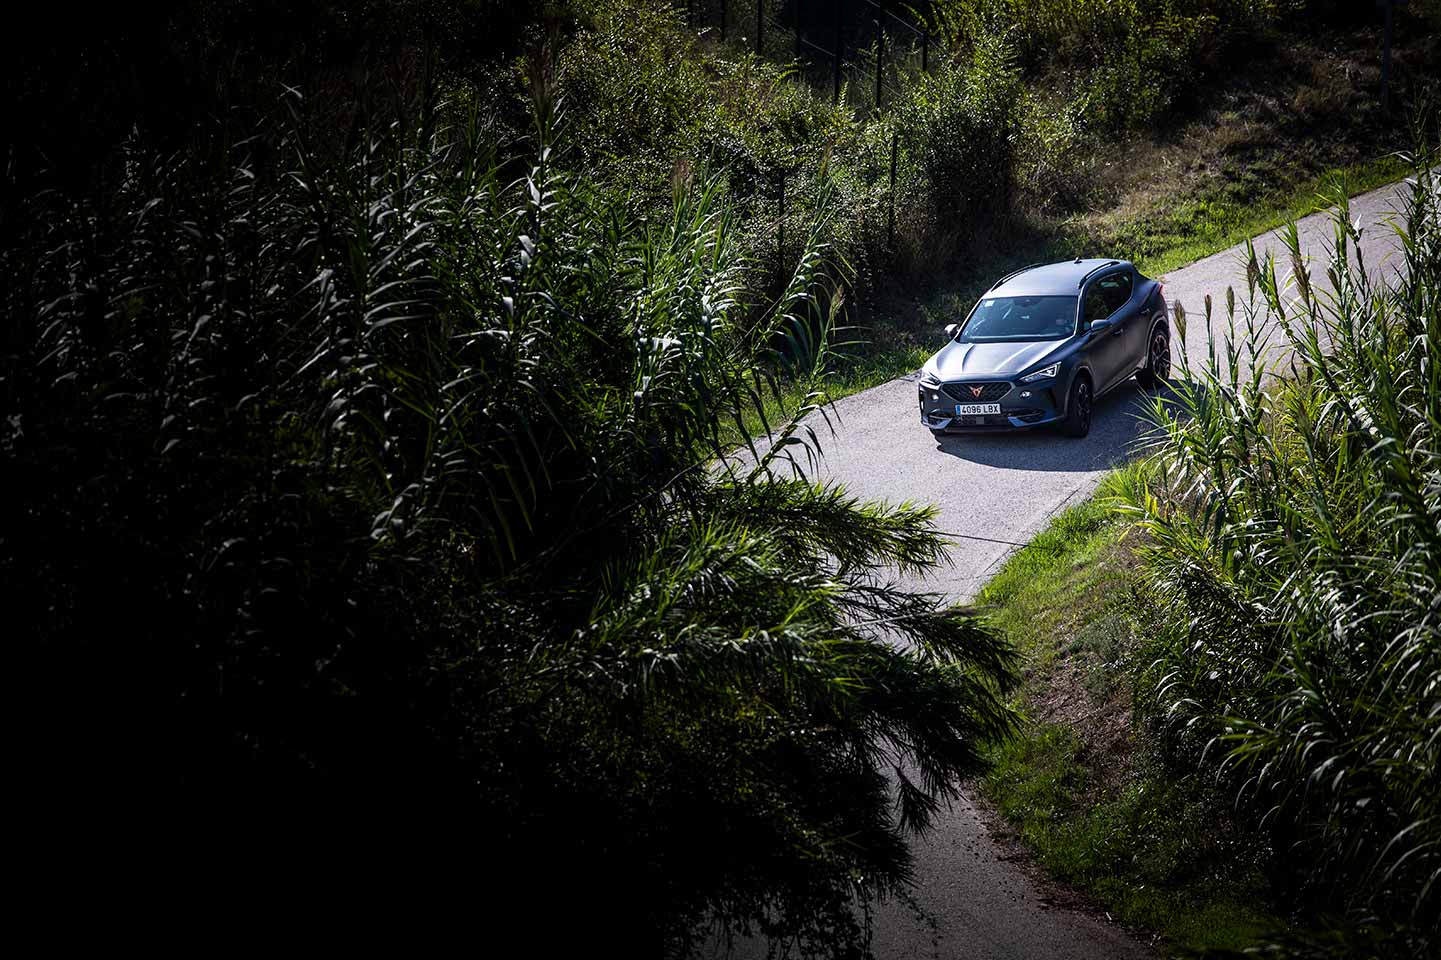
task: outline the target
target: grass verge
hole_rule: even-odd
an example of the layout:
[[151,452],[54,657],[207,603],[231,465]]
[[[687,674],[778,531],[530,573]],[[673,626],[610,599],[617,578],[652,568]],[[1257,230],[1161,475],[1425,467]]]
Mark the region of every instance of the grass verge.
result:
[[1338,182],[1353,197],[1401,179],[1410,174],[1408,165],[1393,153],[1364,162],[1338,167],[1288,185],[1274,185],[1253,194],[1245,185],[1255,174],[1249,173],[1194,197],[1184,197],[1167,209],[1117,226],[1109,244],[1117,248],[1144,251],[1134,254],[1140,271],[1156,277],[1326,208],[1320,198]]
[[1027,728],[993,752],[994,766],[981,783],[983,792],[1052,874],[1090,894],[1122,922],[1159,932],[1172,951],[1243,948],[1277,921],[1269,912],[1263,846],[1224,818],[1225,803],[1195,774],[1166,767],[1148,747],[1145,734],[1132,728],[1130,705],[1136,643],[1129,524],[1107,506],[1117,478],[1113,474],[1092,499],[1058,515],[1046,530],[1011,558],[977,598],[1022,654],[1026,677],[1017,695]]

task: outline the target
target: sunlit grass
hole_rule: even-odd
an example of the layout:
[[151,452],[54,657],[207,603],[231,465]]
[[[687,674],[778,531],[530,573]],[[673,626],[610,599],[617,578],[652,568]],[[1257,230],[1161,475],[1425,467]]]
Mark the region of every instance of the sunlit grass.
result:
[[1257,868],[1255,852],[1244,839],[1219,830],[1213,800],[1204,781],[1177,772],[1151,768],[1108,790],[1102,773],[1073,728],[1057,722],[1035,725],[993,753],[995,765],[984,781],[984,790],[1052,874],[1087,891],[1118,921],[1160,933],[1171,946],[1187,950],[1238,949],[1254,943],[1259,934],[1275,926],[1276,918],[1265,909],[1264,880]]
[[1330,204],[1320,199],[1333,184],[1343,183],[1352,197],[1400,180],[1409,173],[1407,164],[1397,156],[1389,154],[1367,162],[1339,168],[1297,182],[1269,184],[1258,196],[1236,199],[1220,187],[1207,195],[1182,200],[1162,218],[1145,217],[1116,228],[1112,242],[1121,249],[1131,248],[1145,251],[1134,254],[1139,270],[1153,276],[1165,274],[1325,208]]

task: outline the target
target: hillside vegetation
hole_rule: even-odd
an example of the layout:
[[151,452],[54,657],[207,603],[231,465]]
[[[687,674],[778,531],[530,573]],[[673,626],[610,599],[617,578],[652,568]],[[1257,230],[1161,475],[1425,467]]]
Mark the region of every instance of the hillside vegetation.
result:
[[[861,13],[842,8],[843,34],[860,71],[847,69],[839,103],[828,83],[813,83],[826,58],[807,47],[798,66],[750,52],[743,16],[720,41],[715,9],[709,19],[638,0],[589,0],[553,20],[553,73],[590,171],[602,183],[664,203],[671,182],[703,169],[720,171],[725,192],[741,208],[746,247],[757,257],[756,283],[776,285],[787,250],[804,231],[793,219],[825,181],[838,193],[831,240],[851,269],[849,311],[859,343],[838,352],[833,370],[843,370],[845,356],[924,346],[995,276],[1028,262],[1100,253],[1131,258],[1147,271],[1159,273],[1313,209],[1316,190],[1339,171],[1359,190],[1405,173],[1389,153],[1415,145],[1409,117],[1434,94],[1441,71],[1440,7],[1428,0],[1401,11],[1390,114],[1379,108],[1379,19],[1348,4],[1295,0],[1174,0],[1159,4],[1082,2],[1078,0],[944,0],[895,10],[936,37],[928,74],[914,57],[895,67],[898,87],[875,110],[865,71],[876,55]],[[769,30],[792,31],[793,7],[769,3]],[[828,17],[801,25],[807,39],[833,45]]]

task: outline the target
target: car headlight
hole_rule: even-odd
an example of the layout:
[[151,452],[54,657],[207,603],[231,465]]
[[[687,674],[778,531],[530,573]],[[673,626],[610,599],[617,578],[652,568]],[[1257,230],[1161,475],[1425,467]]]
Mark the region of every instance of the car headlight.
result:
[[941,387],[941,381],[937,376],[928,372],[923,372],[920,382],[922,386],[933,389]]
[[1038,370],[1021,378],[1021,382],[1027,383],[1050,379],[1054,378],[1058,373],[1060,364],[1058,362]]

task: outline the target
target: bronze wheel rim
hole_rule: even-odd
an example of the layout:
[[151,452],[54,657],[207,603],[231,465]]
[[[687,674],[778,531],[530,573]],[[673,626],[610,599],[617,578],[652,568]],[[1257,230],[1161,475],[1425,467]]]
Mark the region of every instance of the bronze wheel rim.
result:
[[1159,332],[1154,335],[1151,347],[1151,373],[1154,379],[1159,382],[1168,379],[1170,370],[1169,345],[1168,340],[1164,334]]

